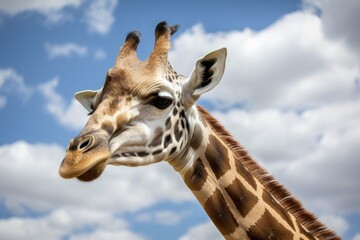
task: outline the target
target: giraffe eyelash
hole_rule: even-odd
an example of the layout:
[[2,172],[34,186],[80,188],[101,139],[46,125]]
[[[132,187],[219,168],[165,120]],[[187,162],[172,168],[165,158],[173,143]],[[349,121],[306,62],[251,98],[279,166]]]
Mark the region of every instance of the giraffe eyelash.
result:
[[95,111],[95,109],[91,109],[93,110],[87,114],[88,116],[92,115]]

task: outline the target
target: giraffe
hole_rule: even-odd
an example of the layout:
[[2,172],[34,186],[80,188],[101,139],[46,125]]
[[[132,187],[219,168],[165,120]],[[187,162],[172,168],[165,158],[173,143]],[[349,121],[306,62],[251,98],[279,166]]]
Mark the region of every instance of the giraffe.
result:
[[138,60],[136,52],[140,39],[140,32],[134,31],[129,33],[116,59],[115,64],[107,73],[103,87],[96,91],[87,90],[76,93],[75,97],[89,112],[90,117],[80,134],[71,139],[58,173],[65,179],[76,178],[82,181],[91,181],[99,177],[107,165],[134,166],[142,166],[166,160],[182,177],[185,183],[194,194],[208,215],[225,239],[284,239],[289,240],[340,239],[337,235],[316,219],[314,215],[303,208],[300,202],[250,157],[246,150],[240,145],[208,111],[196,104],[200,96],[215,87],[221,79],[224,72],[227,52],[225,48],[218,49],[197,60],[195,67],[189,78],[179,74],[172,68],[168,60],[168,52],[171,46],[170,37],[178,30],[178,25],[170,26],[165,22],[160,22],[155,29],[155,46],[149,57],[144,61]]

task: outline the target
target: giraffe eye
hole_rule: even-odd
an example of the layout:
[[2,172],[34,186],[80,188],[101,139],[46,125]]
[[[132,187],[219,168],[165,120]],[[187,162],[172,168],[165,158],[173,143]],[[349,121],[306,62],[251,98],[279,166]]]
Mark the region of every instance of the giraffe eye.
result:
[[150,103],[152,105],[159,109],[164,109],[168,107],[172,102],[172,100],[171,99],[157,96],[158,97],[153,98]]

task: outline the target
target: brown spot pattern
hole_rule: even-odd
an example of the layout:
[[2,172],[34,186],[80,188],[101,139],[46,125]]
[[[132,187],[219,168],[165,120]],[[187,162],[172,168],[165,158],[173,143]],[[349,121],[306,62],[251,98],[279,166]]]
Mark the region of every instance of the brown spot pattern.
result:
[[170,156],[171,155],[178,149],[175,147],[173,147],[170,152]]
[[211,135],[209,137],[209,143],[206,150],[205,155],[205,156],[209,163],[215,175],[218,179],[228,171],[231,169],[231,168],[228,157],[228,151],[226,147],[215,137]]
[[247,181],[247,183],[251,185],[255,190],[257,189],[257,185],[255,180],[254,178],[241,163],[239,160],[235,160],[235,164],[237,172]]
[[112,115],[118,110],[118,106],[120,101],[116,98],[113,98],[110,102],[108,108],[106,110],[106,114],[108,115]]
[[120,114],[116,119],[116,125],[119,127],[117,128],[121,128],[126,125],[127,120],[127,116],[124,112],[123,114]]
[[208,174],[203,163],[199,157],[194,163],[191,169],[187,172],[186,173],[184,177],[184,180],[189,189],[193,191],[200,191],[202,187],[206,181]]
[[311,240],[315,240],[315,238],[308,233],[301,225],[299,225],[299,229],[300,233],[306,237],[307,239]]
[[112,123],[110,121],[106,121],[102,123],[101,128],[101,129],[105,130],[110,136],[113,132],[114,130]]
[[229,186],[225,188],[226,191],[236,206],[237,209],[244,218],[249,212],[256,204],[258,202],[258,198],[252,193],[246,189],[239,179],[235,179]]
[[164,140],[164,148],[167,148],[170,143],[172,142],[171,137],[171,135],[167,135]]
[[262,197],[262,198],[267,205],[268,205],[279,214],[282,219],[288,223],[291,228],[295,230],[293,222],[288,212],[285,211],[283,207],[280,206],[268,192],[264,191]]
[[165,123],[166,129],[167,130],[169,130],[171,127],[171,118],[169,117],[166,121]]
[[138,152],[136,155],[139,157],[144,157],[149,155],[149,153],[145,152]]
[[179,121],[180,120],[177,120],[174,126],[174,132],[176,141],[179,141],[182,135],[182,131],[180,130]]
[[185,129],[185,119],[181,119],[181,123],[182,129]]
[[287,229],[282,225],[272,216],[268,210],[265,210],[265,212],[258,222],[254,225],[248,229],[247,233],[250,239],[255,240],[261,240],[265,239],[272,240],[286,240],[293,239],[294,236],[292,232]]
[[199,124],[196,124],[194,128],[194,130],[192,138],[190,142],[190,146],[195,150],[197,150],[200,146],[202,142],[202,138],[203,139],[201,127],[200,128]]
[[222,234],[223,235],[228,235],[235,231],[238,226],[238,225],[225,200],[220,191],[220,190],[216,189],[212,196],[205,202],[204,207],[205,210],[216,226]]
[[163,150],[158,150],[154,152],[153,151],[153,155],[157,155],[161,153],[162,151]]
[[154,139],[153,137],[151,144],[150,142],[149,147],[153,147],[157,146],[161,144],[162,140],[163,131],[162,128],[160,128],[160,127],[156,129],[154,135]]

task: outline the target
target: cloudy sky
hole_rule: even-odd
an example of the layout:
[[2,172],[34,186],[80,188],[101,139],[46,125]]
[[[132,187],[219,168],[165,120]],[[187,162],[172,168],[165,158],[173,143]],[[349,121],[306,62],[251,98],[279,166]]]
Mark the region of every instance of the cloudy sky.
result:
[[118,50],[128,31],[137,30],[142,31],[142,39],[138,49],[140,58],[145,59],[153,48],[153,31],[159,21],[166,20],[171,24],[180,24],[181,28],[173,38],[173,48],[170,53],[170,60],[177,71],[189,76],[197,58],[220,47],[228,47],[228,57],[225,75],[217,88],[203,96],[199,103],[208,108],[249,151],[252,156],[302,201],[304,205],[346,239],[360,240],[360,123],[360,33],[358,26],[360,19],[360,1],[356,0],[251,0],[204,1],[76,0],[1,0],[0,6],[0,239],[80,240],[85,239],[184,240],[193,239],[202,240],[222,238],[176,172],[165,163],[140,168],[108,167],[99,180],[86,184],[73,180],[63,180],[58,175],[58,168],[69,140],[79,132],[87,118],[85,111],[73,99],[74,92],[86,89],[97,89],[102,86],[107,71],[113,64]]

